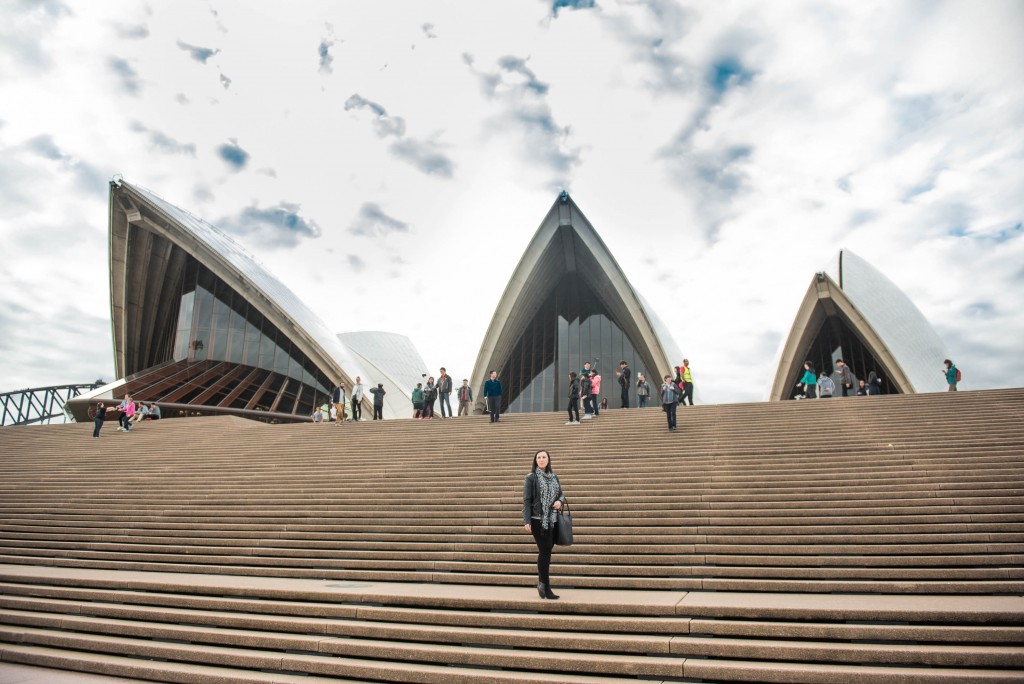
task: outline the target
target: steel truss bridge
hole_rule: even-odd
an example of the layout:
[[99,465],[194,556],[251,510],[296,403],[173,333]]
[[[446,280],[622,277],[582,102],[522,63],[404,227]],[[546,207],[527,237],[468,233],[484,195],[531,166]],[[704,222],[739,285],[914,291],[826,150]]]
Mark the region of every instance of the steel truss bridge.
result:
[[46,424],[53,422],[67,422],[67,417],[63,409],[69,399],[102,386],[102,381],[91,384],[75,384],[26,389],[0,394],[0,406],[2,406],[2,419],[0,427],[19,425]]

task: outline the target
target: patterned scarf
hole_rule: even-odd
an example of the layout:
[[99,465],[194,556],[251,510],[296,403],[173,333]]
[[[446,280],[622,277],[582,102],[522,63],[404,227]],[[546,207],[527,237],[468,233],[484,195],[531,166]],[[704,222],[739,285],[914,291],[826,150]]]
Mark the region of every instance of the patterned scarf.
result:
[[542,518],[542,524],[544,529],[548,529],[557,520],[557,513],[552,508],[553,503],[560,497],[561,493],[557,477],[553,472],[549,473],[539,469],[535,470],[542,507],[542,511],[546,513]]

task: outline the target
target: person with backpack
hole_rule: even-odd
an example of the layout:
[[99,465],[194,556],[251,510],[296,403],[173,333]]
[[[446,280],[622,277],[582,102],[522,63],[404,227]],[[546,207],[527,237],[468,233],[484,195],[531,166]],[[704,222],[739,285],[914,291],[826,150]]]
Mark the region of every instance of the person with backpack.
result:
[[823,399],[832,397],[835,390],[835,382],[822,370],[817,382],[818,396]]
[[962,376],[960,371],[953,363],[950,359],[945,359],[944,362],[945,367],[943,371],[948,385],[948,391],[953,392],[957,391],[957,385],[961,380]]

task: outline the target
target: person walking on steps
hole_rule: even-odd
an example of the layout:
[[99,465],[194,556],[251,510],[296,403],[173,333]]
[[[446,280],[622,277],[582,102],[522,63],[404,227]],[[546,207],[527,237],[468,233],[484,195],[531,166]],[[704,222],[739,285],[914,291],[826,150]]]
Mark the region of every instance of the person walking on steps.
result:
[[490,415],[490,422],[495,423],[500,421],[500,413],[502,389],[501,383],[497,378],[497,372],[494,370],[490,370],[489,379],[485,381],[483,392],[488,411]]
[[422,417],[424,406],[424,391],[421,383],[417,383],[416,387],[412,391],[411,396],[413,407],[413,419],[422,419]]
[[821,399],[828,398],[832,398],[835,391],[835,384],[831,377],[822,371],[819,376],[817,384],[818,391],[818,395]]
[[690,368],[690,363],[688,359],[684,359],[683,364],[680,368],[681,380],[681,386],[683,393],[681,404],[686,405],[687,398],[689,401],[689,405],[693,407],[693,399],[694,385]]
[[346,391],[344,382],[340,381],[334,389],[332,393],[332,402],[336,411],[335,425],[337,426],[343,423],[346,404]]
[[570,372],[569,377],[570,385],[568,399],[568,421],[565,425],[580,425],[579,405],[580,393],[580,384],[576,372]]
[[591,370],[591,404],[593,412],[593,417],[598,417],[600,412],[599,409],[599,398],[601,386],[601,376],[596,368]]
[[591,419],[593,416],[593,412],[591,392],[591,380],[590,373],[588,372],[580,375],[580,395],[582,399],[584,412],[583,419]]
[[626,361],[622,360],[620,363],[620,370],[615,372],[621,387],[620,397],[621,401],[621,408],[629,408],[629,392],[631,377],[631,372]]
[[663,384],[660,391],[661,403],[666,414],[669,431],[676,431],[676,418],[679,395],[681,391],[670,375],[665,375]]
[[106,417],[106,405],[101,401],[96,407],[95,412],[93,437],[98,438]]
[[638,373],[638,379],[636,384],[637,392],[637,398],[638,408],[646,408],[651,394],[651,388],[643,373]]
[[522,517],[525,530],[533,535],[538,548],[538,557],[537,561],[538,577],[537,589],[541,599],[557,599],[560,597],[553,593],[550,582],[550,564],[552,550],[555,544],[558,513],[564,504],[565,500],[558,478],[552,469],[550,455],[546,450],[541,449],[535,453],[531,470],[524,480]]
[[841,396],[845,397],[855,394],[854,385],[856,379],[853,373],[841,358],[836,361],[837,371],[839,378],[839,384]]
[[[440,367],[440,375],[437,382],[437,390],[440,404],[441,418],[452,418],[453,416],[450,398],[453,388],[451,376],[447,374],[445,367]],[[445,411],[447,405],[447,415]]]
[[463,384],[458,391],[458,397],[459,403],[458,416],[469,416],[469,406],[473,399],[472,389],[468,383],[468,379],[464,379]]
[[813,365],[811,361],[806,361],[804,365],[804,372],[800,381],[797,385],[798,389],[802,390],[802,394],[808,399],[816,399],[817,377]]
[[957,385],[961,379],[961,373],[957,367],[953,363],[950,359],[944,359],[944,365],[945,367],[943,371],[948,385],[948,392],[957,392]]

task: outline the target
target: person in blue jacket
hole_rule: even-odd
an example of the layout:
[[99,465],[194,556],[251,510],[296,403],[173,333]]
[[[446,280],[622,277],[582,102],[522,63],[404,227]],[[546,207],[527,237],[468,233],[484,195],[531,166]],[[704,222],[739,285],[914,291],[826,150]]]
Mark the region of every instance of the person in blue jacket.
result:
[[501,383],[497,378],[497,372],[491,369],[489,378],[484,384],[483,393],[490,416],[490,423],[500,422],[500,412],[502,389]]

